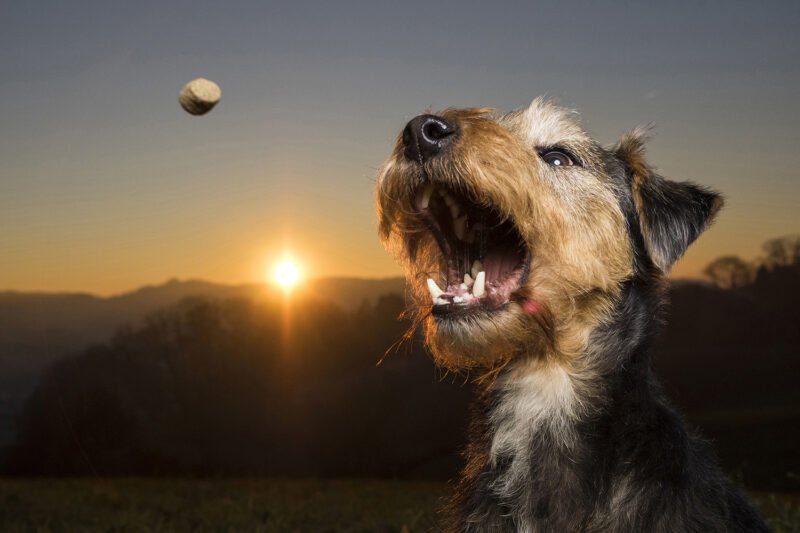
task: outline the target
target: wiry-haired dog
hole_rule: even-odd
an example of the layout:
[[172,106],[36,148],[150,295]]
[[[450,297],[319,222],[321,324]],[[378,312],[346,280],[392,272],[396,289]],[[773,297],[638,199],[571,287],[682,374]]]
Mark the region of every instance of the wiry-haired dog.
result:
[[424,322],[427,343],[439,365],[479,375],[482,389],[473,417],[466,466],[448,508],[448,528],[453,531],[597,532],[763,531],[767,528],[749,504],[721,473],[703,442],[687,432],[681,419],[666,401],[651,371],[650,351],[665,295],[666,273],[715,216],[723,201],[717,194],[692,183],[667,181],[644,161],[642,132],[630,133],[609,149],[601,146],[584,132],[573,113],[537,98],[528,108],[500,116],[487,109],[449,109],[437,115],[421,115],[409,121],[377,180],[377,201],[381,237],[405,264],[420,321]]

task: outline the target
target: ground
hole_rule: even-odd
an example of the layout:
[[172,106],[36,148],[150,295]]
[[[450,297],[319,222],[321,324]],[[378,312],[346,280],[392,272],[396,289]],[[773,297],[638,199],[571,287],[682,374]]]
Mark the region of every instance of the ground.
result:
[[[412,532],[435,530],[435,509],[446,488],[443,483],[365,480],[287,480],[265,479],[239,480],[101,479],[44,479],[34,480],[0,479],[0,532],[155,532],[178,531],[207,532],[311,532]],[[775,532],[800,532],[800,494],[758,493],[754,495]]]

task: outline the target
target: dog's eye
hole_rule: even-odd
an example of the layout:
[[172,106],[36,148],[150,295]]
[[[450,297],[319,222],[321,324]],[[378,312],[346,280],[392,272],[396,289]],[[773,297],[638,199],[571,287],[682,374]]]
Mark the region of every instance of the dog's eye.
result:
[[541,158],[549,165],[557,167],[561,167],[574,166],[575,164],[573,160],[568,155],[561,151],[557,150],[548,150],[541,153]]

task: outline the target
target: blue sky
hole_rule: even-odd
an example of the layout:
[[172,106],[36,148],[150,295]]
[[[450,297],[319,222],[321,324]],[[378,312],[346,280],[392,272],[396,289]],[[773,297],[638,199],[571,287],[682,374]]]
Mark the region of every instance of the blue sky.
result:
[[[800,53],[800,4],[789,2],[507,2],[418,2],[220,3],[200,2],[21,2],[0,6],[0,289],[82,290],[109,294],[176,276],[228,282],[256,281],[284,250],[299,259],[308,275],[388,276],[400,272],[376,242],[372,179],[403,123],[420,111],[451,106],[488,106],[506,110],[524,105],[542,93],[582,112],[587,129],[607,144],[635,125],[656,122],[649,158],[668,178],[692,179],[723,191],[729,201],[718,222],[676,267],[676,275],[696,275],[706,262],[730,252],[752,259],[765,239],[800,230],[798,169]],[[222,103],[204,118],[188,117],[175,101],[183,83],[203,75],[222,86]]]

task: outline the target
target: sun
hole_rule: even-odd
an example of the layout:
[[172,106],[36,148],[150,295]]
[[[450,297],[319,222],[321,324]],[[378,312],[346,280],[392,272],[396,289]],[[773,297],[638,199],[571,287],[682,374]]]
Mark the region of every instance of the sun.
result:
[[285,260],[278,264],[275,270],[274,277],[275,281],[285,289],[290,289],[298,283],[300,276],[299,268],[290,260]]

